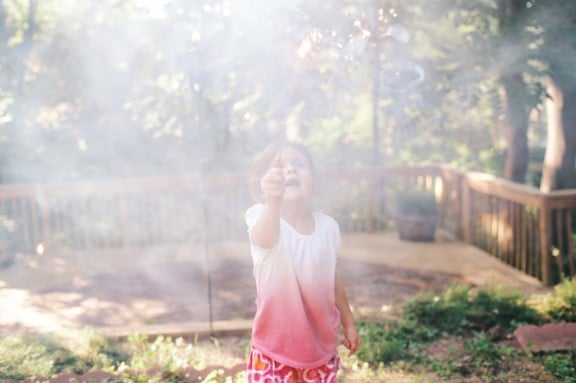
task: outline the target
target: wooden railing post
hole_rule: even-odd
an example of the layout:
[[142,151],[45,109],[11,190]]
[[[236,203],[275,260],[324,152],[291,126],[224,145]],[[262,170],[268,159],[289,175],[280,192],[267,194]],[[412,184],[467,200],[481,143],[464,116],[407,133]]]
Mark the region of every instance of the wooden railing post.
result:
[[461,196],[460,200],[461,204],[459,208],[460,208],[460,222],[461,226],[459,229],[462,240],[467,243],[471,244],[472,238],[471,230],[472,226],[471,218],[472,214],[471,196],[471,192],[466,174],[462,174],[459,178],[460,192]]
[[376,194],[375,191],[376,183],[375,181],[376,177],[372,174],[368,174],[366,179],[367,185],[367,194],[365,202],[366,203],[365,208],[366,209],[365,214],[365,232],[371,233],[375,231],[372,224],[373,220],[373,207],[374,209],[373,199]]
[[32,240],[32,251],[37,251],[37,245],[42,244],[45,249],[51,249],[53,244],[52,239],[52,229],[51,210],[48,206],[48,202],[46,194],[42,187],[38,186],[35,190],[35,193],[34,197],[39,207],[39,217],[41,221],[41,228],[38,233],[38,238]]
[[547,196],[541,197],[539,222],[540,244],[541,266],[541,277],[542,283],[546,286],[552,286],[551,263],[550,255],[551,253],[551,227],[550,223],[551,219],[551,211]]

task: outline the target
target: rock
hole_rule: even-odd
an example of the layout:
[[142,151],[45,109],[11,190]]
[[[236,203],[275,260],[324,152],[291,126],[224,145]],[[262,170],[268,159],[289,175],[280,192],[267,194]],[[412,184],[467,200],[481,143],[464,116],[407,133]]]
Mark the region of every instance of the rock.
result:
[[524,350],[535,352],[542,351],[565,350],[576,349],[576,323],[554,323],[541,326],[529,325],[520,327],[515,330],[514,335]]

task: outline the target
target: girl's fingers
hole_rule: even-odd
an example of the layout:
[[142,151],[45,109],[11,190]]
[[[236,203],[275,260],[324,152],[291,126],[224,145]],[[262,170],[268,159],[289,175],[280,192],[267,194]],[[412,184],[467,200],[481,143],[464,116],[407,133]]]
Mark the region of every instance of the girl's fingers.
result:
[[279,197],[283,194],[284,190],[285,182],[284,176],[282,170],[278,168],[271,168],[264,176],[261,181],[261,189],[264,195],[267,195],[273,197]]
[[343,343],[346,348],[349,349],[353,346],[352,345],[349,339],[348,338],[344,338]]
[[351,355],[355,354],[358,349],[360,345],[360,341],[359,339],[355,339],[352,341],[351,342],[348,338],[344,338],[343,343],[344,346],[350,351],[349,355],[351,356]]

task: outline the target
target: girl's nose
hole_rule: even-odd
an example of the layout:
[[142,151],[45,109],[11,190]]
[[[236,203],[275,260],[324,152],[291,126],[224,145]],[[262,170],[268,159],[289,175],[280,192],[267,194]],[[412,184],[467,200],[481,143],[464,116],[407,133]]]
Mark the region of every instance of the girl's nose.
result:
[[288,161],[284,164],[284,169],[287,171],[295,171],[296,167],[294,166],[292,162]]

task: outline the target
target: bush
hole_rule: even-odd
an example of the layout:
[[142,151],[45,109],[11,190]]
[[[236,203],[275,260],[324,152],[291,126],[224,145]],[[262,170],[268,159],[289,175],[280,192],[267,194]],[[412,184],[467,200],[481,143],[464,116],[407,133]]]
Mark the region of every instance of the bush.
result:
[[425,293],[416,297],[404,306],[403,317],[413,320],[425,327],[437,329],[440,334],[450,334],[455,335],[471,331],[486,331],[497,325],[502,326],[505,330],[510,330],[524,324],[538,324],[542,322],[543,318],[535,309],[529,306],[527,300],[522,294],[507,290],[487,287],[474,292],[471,287],[460,284],[454,284],[439,294]]
[[539,324],[543,322],[543,318],[534,308],[529,306],[526,298],[521,294],[501,288],[486,288],[478,291],[472,299],[467,316],[468,321],[471,328],[481,330],[487,330],[497,325],[502,326],[507,329],[514,329],[520,325],[531,324]]
[[393,329],[383,324],[377,323],[366,323],[359,323],[359,332],[362,339],[362,345],[357,354],[359,359],[368,363],[373,366],[377,366],[380,363],[388,363],[393,361],[402,359],[408,356],[408,344],[406,339],[401,336],[397,336]]
[[79,364],[69,350],[62,346],[57,339],[45,336],[14,335],[3,339],[0,343],[0,378],[20,380],[33,376],[43,376],[47,377],[59,373],[67,371],[80,372],[88,367],[84,364]]
[[565,278],[559,284],[554,287],[554,293],[542,295],[536,295],[531,298],[529,302],[532,306],[548,319],[555,322],[572,322],[576,321],[576,278],[569,279]]
[[466,318],[466,313],[469,308],[468,296],[470,291],[470,287],[458,284],[455,284],[450,287],[441,293],[427,292],[416,296],[404,305],[402,313],[402,318],[413,321],[418,325],[431,329],[435,329],[437,336],[444,334],[457,334],[467,327]]
[[576,277],[571,279],[563,279],[555,288],[556,305],[551,306],[547,313],[553,320],[571,322],[576,320]]
[[[474,290],[469,285],[455,284],[439,293],[427,292],[418,295],[405,303],[399,319],[389,323],[359,323],[359,330],[364,342],[358,354],[359,359],[373,366],[400,360],[416,361],[423,357],[419,352],[423,345],[441,338],[459,336],[470,337],[464,343],[464,352],[469,361],[466,368],[490,370],[487,365],[496,364],[502,349],[492,344],[492,340],[486,335],[493,327],[498,326],[506,333],[523,324],[537,324],[542,322],[542,317],[534,308],[530,307],[522,294],[503,289],[485,288]],[[451,367],[441,363],[436,363],[446,372],[466,373],[455,364]]]

